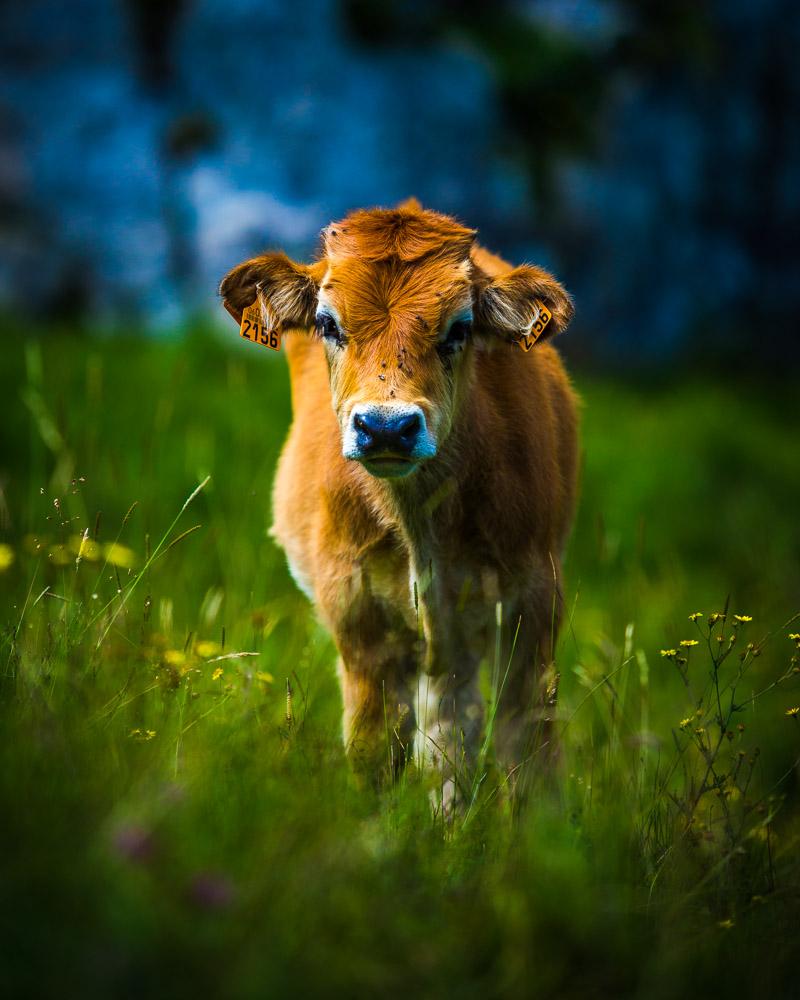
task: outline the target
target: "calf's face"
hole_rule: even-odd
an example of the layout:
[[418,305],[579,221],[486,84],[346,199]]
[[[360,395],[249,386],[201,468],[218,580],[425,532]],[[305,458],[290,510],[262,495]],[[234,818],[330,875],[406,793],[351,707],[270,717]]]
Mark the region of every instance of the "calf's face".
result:
[[459,403],[465,373],[463,363],[473,324],[472,289],[469,260],[466,256],[461,260],[448,257],[415,261],[390,260],[368,261],[347,258],[330,260],[319,290],[314,325],[324,344],[329,367],[332,402],[341,430],[343,456],[361,463],[373,475],[385,478],[406,477],[423,463],[432,459],[450,430]]
[[551,333],[567,324],[572,310],[570,299],[550,275],[535,267],[520,267],[494,279],[482,271],[473,255],[474,232],[437,213],[403,209],[357,213],[324,231],[324,255],[313,265],[297,265],[282,254],[268,254],[240,265],[227,275],[219,289],[234,316],[258,297],[267,325],[310,331],[322,340],[328,363],[332,402],[338,420],[344,458],[360,462],[372,476],[394,479],[409,476],[423,463],[433,460],[453,425],[472,376],[471,353],[476,349],[489,349],[496,339],[515,340],[532,329],[542,301],[553,314]]

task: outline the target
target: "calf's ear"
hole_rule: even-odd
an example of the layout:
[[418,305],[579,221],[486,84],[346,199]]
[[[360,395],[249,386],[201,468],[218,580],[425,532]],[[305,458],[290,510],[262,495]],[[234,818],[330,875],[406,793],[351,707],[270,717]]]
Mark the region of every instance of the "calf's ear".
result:
[[[524,335],[533,336],[538,343],[567,328],[575,311],[572,299],[560,283],[544,269],[531,265],[524,265],[493,278],[485,276],[476,281],[474,324],[479,332],[509,340],[517,340]],[[551,318],[539,332],[533,327],[541,317],[540,303],[551,313]]]
[[303,328],[313,325],[317,302],[319,283],[326,267],[322,261],[311,265],[298,264],[282,253],[268,253],[243,262],[231,270],[222,280],[219,289],[225,307],[237,323],[241,323],[242,311],[258,298],[282,329]]

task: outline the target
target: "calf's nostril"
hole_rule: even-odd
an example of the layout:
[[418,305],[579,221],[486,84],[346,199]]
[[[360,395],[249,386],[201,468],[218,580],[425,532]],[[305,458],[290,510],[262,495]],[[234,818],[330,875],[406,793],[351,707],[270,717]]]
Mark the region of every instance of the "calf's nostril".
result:
[[420,429],[420,419],[418,414],[412,414],[401,419],[397,426],[396,431],[401,437],[408,438],[418,433]]

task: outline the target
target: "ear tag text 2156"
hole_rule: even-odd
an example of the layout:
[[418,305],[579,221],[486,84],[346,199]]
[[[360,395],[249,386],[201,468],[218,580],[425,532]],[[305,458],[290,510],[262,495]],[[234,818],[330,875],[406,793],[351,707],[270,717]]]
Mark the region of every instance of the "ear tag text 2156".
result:
[[520,348],[526,352],[530,351],[542,334],[552,318],[552,313],[543,303],[537,300],[538,315],[529,332],[520,337],[516,342]]
[[281,342],[281,335],[279,330],[275,328],[269,329],[265,324],[261,306],[257,299],[255,302],[245,308],[242,314],[240,329],[240,337],[262,345],[274,350],[280,350]]

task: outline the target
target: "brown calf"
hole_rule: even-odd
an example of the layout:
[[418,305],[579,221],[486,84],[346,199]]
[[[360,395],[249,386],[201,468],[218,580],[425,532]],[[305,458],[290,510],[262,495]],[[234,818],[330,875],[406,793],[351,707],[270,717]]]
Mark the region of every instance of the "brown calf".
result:
[[[560,555],[570,526],[576,490],[577,402],[556,351],[543,341],[567,325],[573,313],[570,297],[552,276],[536,266],[512,267],[474,243],[475,232],[412,201],[396,209],[359,211],[325,229],[322,257],[308,266],[273,252],[235,267],[220,284],[226,307],[236,317],[258,298],[266,326],[298,332],[286,339],[295,417],[279,463],[274,493],[274,534],[286,553],[293,576],[315,605],[339,648],[346,748],[357,763],[374,773],[403,764],[416,738],[419,758],[441,764],[446,798],[462,795],[477,756],[484,715],[478,675],[481,663],[493,664],[501,694],[494,723],[495,754],[510,772],[531,754],[534,742],[547,742],[547,704],[554,696],[553,650],[560,610]],[[532,344],[549,313],[551,317],[532,351],[519,350]]]

